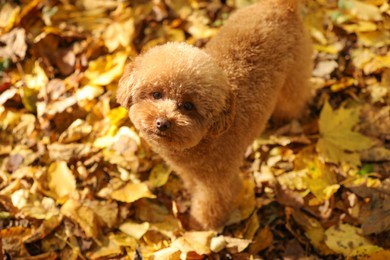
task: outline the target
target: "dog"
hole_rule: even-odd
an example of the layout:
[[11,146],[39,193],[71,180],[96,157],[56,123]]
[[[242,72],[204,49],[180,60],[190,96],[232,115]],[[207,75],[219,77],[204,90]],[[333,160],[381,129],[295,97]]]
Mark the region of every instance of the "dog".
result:
[[188,224],[190,230],[217,230],[225,225],[231,212],[237,207],[239,196],[242,190],[242,181],[240,177],[240,169],[245,151],[252,141],[261,134],[272,115],[272,120],[288,120],[297,117],[301,112],[310,98],[310,79],[312,67],[310,39],[304,28],[299,13],[297,0],[263,0],[256,4],[240,9],[232,14],[213,39],[202,49],[183,43],[170,42],[153,48],[140,55],[127,65],[118,85],[116,101],[129,110],[129,115],[133,124],[147,142],[172,168],[182,179],[186,189],[191,193],[191,203]]

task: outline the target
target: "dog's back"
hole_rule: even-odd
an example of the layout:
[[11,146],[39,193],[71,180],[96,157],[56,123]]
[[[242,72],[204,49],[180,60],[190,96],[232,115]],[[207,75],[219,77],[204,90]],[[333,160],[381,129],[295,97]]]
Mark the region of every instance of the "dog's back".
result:
[[264,0],[259,3],[239,10],[232,15],[216,36],[206,45],[206,51],[213,56],[226,73],[234,88],[238,88],[237,108],[242,111],[237,111],[236,127],[254,130],[245,136],[249,142],[262,131],[272,112],[279,119],[289,119],[297,116],[305,105],[309,97],[309,79],[311,72],[311,46],[309,38],[302,24],[298,11],[297,0]]

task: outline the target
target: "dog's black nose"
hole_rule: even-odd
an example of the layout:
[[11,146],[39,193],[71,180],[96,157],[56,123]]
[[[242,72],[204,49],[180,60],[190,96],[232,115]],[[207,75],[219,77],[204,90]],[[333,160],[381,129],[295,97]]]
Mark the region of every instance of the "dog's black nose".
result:
[[158,130],[162,131],[166,131],[171,125],[171,123],[165,118],[157,118],[156,121],[156,126]]

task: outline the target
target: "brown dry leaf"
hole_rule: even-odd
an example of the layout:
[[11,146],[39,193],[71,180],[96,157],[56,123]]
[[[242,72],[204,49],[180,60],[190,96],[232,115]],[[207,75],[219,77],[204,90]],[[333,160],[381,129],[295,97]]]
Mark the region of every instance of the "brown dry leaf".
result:
[[88,260],[89,259],[111,259],[116,257],[120,257],[124,252],[124,251],[120,244],[117,243],[117,240],[115,235],[111,234],[107,237],[106,235],[103,239],[103,240],[99,246],[92,251],[87,253]]
[[156,196],[150,192],[146,184],[144,183],[128,183],[123,187],[119,189],[112,192],[111,194],[111,198],[120,201],[128,203],[131,203],[136,201],[142,198],[156,198]]
[[305,235],[309,238],[312,245],[322,254],[327,255],[332,254],[335,252],[324,243],[326,239],[325,229],[324,229],[319,221],[309,216],[298,210],[294,210],[293,215],[292,215],[294,219],[301,228],[305,231]]
[[[183,192],[181,181],[163,166],[161,158],[150,150],[129,121],[128,111],[114,102],[117,83],[127,59],[156,45],[172,40],[203,46],[234,9],[250,4],[255,0],[201,1],[194,0],[138,1],[97,0],[61,1],[23,0],[0,4],[0,60],[0,216],[3,226],[0,256],[18,259],[102,259],[111,258],[194,259],[230,257],[234,259],[304,257],[309,258],[388,259],[388,242],[381,238],[388,228],[387,172],[389,168],[388,149],[389,134],[390,70],[389,54],[390,6],[387,0],[306,1],[300,10],[314,42],[314,63],[313,80],[316,90],[315,98],[308,108],[310,115],[276,130],[271,126],[262,141],[256,141],[247,152],[243,170],[255,177],[255,181],[248,177],[244,179],[244,192],[240,196],[240,208],[235,211],[230,222],[235,224],[224,229],[223,233],[183,233],[176,212],[185,213],[191,203]],[[334,223],[339,219],[371,236],[376,245],[366,245],[352,249],[347,257],[326,247],[324,226],[336,233]],[[327,103],[321,112],[318,150],[311,149],[318,138],[318,113],[325,100],[334,107],[343,107],[324,115]],[[352,103],[365,104],[361,117],[344,106]],[[359,146],[366,143],[359,133],[378,139],[374,146],[366,149]],[[156,189],[155,196],[148,189],[147,184]],[[344,242],[351,238],[356,242],[355,235],[348,235]],[[292,213],[291,207],[304,210]],[[359,169],[359,155],[364,164]],[[169,209],[173,203],[174,215]]]
[[60,225],[62,221],[62,217],[57,215],[47,219],[42,222],[42,224],[27,237],[24,238],[24,242],[29,243],[30,243],[37,240],[45,238],[45,237]]
[[255,237],[252,244],[249,247],[249,253],[256,255],[257,254],[261,251],[269,247],[272,243],[274,239],[274,237],[269,227],[267,226],[259,232],[258,233]]
[[104,201],[90,200],[86,200],[85,202],[84,200],[84,205],[88,207],[94,211],[94,212],[99,218],[103,223],[105,225],[110,228],[114,227],[117,224],[118,220],[118,212],[119,214],[118,204],[114,201]]
[[61,213],[70,219],[78,225],[84,231],[86,236],[90,238],[95,238],[98,236],[99,232],[98,219],[96,215],[93,210],[77,201],[73,199],[68,199],[65,203],[61,208]]

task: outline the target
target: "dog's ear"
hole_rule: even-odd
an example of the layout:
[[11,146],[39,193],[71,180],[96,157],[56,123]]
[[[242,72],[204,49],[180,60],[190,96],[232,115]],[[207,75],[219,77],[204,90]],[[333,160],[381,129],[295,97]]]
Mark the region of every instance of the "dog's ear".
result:
[[134,83],[133,70],[134,66],[132,62],[126,65],[124,72],[122,76],[119,81],[117,91],[117,102],[127,109],[129,109],[131,105],[132,101],[132,90]]
[[226,101],[226,105],[223,111],[221,112],[213,123],[210,129],[210,134],[213,136],[218,136],[226,131],[232,124],[234,120],[236,113],[236,92],[232,91]]

